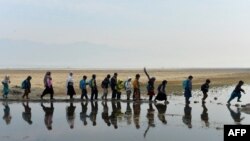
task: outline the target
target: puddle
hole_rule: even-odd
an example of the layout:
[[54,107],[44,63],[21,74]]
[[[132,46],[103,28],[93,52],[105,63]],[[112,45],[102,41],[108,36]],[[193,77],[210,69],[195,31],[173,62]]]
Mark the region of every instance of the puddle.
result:
[[[110,101],[106,102],[101,101],[91,102],[76,102],[72,103],[66,102],[43,103],[37,102],[22,103],[18,102],[2,102],[0,107],[2,112],[0,114],[2,118],[0,124],[0,141],[18,141],[22,140],[29,141],[34,141],[83,140],[97,140],[108,141],[112,140],[127,141],[149,141],[153,140],[157,141],[164,140],[179,141],[183,140],[188,141],[198,140],[209,141],[219,141],[223,140],[223,126],[226,124],[250,124],[250,114],[240,107],[250,102],[248,94],[242,96],[242,103],[238,103],[240,108],[235,107],[236,101],[235,99],[230,107],[226,106],[226,102],[233,88],[232,86],[218,90],[212,90],[206,103],[202,105],[200,94],[195,92],[191,105],[185,105],[183,96],[169,96],[168,99],[170,102],[169,104],[159,103],[143,103]],[[249,86],[244,89],[249,92]],[[217,96],[217,100],[213,99]]]

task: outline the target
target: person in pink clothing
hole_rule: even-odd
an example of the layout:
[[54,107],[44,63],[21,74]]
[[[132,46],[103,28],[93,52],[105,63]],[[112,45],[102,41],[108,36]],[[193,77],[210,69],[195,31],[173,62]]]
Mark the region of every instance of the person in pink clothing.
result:
[[46,94],[50,94],[50,99],[53,99],[54,92],[52,82],[51,72],[46,72],[44,79],[44,85],[45,89],[42,94],[41,97],[42,100],[43,98]]

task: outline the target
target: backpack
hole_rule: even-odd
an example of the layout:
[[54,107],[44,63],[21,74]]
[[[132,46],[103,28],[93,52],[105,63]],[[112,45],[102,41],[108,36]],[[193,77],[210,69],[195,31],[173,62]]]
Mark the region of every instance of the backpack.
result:
[[21,89],[26,89],[26,83],[27,83],[25,79],[21,84]]
[[105,82],[106,83],[104,79],[101,84],[101,87],[104,88],[105,88],[105,84],[106,86]]
[[182,88],[185,89],[187,85],[187,80],[184,80],[182,83]]
[[127,87],[127,82],[129,81],[124,81],[123,86],[123,87],[126,91]]
[[93,87],[92,80],[93,82],[92,78],[90,81],[89,79],[89,87],[92,88]]

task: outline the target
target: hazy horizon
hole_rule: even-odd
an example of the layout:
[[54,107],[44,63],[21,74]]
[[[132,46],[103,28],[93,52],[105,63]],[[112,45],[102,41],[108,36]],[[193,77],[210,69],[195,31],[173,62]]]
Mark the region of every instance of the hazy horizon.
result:
[[113,0],[100,1],[96,0],[45,0],[41,1],[37,0],[14,0],[8,1],[4,0],[0,0],[0,48],[1,52],[0,59],[0,68],[103,68],[141,68],[145,67],[152,68],[249,68],[250,53],[250,42],[249,38],[250,28],[250,1],[246,0],[237,1],[233,0],[212,0],[206,1],[188,0],[159,0],[153,1],[149,0],[137,1],[123,0],[119,1]]

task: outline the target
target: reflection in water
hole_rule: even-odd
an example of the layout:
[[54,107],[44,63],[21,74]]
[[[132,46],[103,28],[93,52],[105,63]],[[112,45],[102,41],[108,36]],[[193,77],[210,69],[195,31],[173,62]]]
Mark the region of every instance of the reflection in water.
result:
[[191,124],[192,118],[192,117],[191,113],[192,109],[189,105],[190,104],[186,104],[184,108],[184,110],[183,123],[184,123],[189,127],[187,128],[192,128],[192,122]]
[[241,115],[240,108],[237,108],[237,112],[235,112],[235,111],[231,109],[230,105],[227,105],[228,110],[229,110],[232,117],[235,123],[240,125],[242,120],[245,118],[243,116],[241,119]]
[[124,113],[122,111],[121,102],[119,101],[117,101],[117,111],[116,115],[117,115],[118,122],[122,122],[122,117],[123,119]]
[[87,118],[89,118],[89,115],[87,115],[88,105],[88,101],[84,102],[86,103],[83,102],[81,103],[82,111],[80,114],[80,119],[83,123],[84,126],[88,125],[87,124]]
[[160,121],[164,124],[167,124],[167,120],[166,120],[165,116],[167,109],[167,104],[166,103],[162,104],[160,103],[156,103],[158,104],[155,104],[156,109],[157,107],[158,113],[158,117]]
[[127,125],[131,125],[132,121],[132,110],[130,106],[130,102],[127,102],[127,105],[124,117],[127,122]]
[[148,112],[147,111],[147,116],[146,116],[148,120],[148,126],[144,134],[144,138],[145,138],[150,128],[151,127],[155,127],[154,118],[154,111],[155,111],[153,107],[152,103],[149,103],[149,109],[147,110]]
[[92,122],[94,127],[95,126],[97,125],[96,121],[98,110],[98,103],[96,100],[95,102],[91,101],[91,108],[90,119]]
[[203,112],[202,112],[201,116],[201,120],[204,121],[205,125],[207,126],[205,127],[209,127],[209,123],[208,110],[205,104],[206,103],[202,103]]
[[45,113],[45,116],[44,121],[46,126],[48,130],[52,130],[52,124],[53,120],[52,122],[53,117],[54,107],[53,106],[53,102],[50,102],[50,107],[45,107],[43,103],[41,103],[41,105]]
[[76,105],[75,107],[71,101],[70,106],[67,106],[66,109],[66,118],[69,125],[72,130],[74,127],[75,115],[75,111]]
[[117,117],[118,109],[116,105],[116,102],[114,101],[112,101],[112,110],[111,114],[109,118],[110,118],[111,123],[114,127],[116,130],[118,128],[117,121]]
[[109,115],[108,111],[109,113],[108,109],[109,110],[107,103],[107,101],[104,102],[102,102],[103,110],[102,114],[102,118],[107,125],[108,126],[110,126],[111,125]]
[[[167,119],[166,115],[167,109],[167,103],[146,103],[148,104],[137,102],[126,102],[124,103],[116,100],[111,102],[105,101],[100,102],[100,107],[98,107],[98,101],[81,101],[81,107],[78,112],[74,103],[66,103],[66,119],[69,127],[73,129],[75,125],[78,121],[76,121],[75,116],[76,112],[80,113],[80,121],[83,126],[87,126],[91,121],[91,126],[97,126],[97,122],[100,122],[97,116],[98,114],[98,108],[102,107],[102,110],[100,114],[101,120],[100,126],[106,126],[115,129],[121,128],[121,125],[130,125],[134,124],[132,128],[139,129],[142,127],[141,123],[147,123],[147,124],[143,130],[144,137],[148,137],[149,132],[156,126],[155,118],[160,121],[161,124],[166,125],[167,123]],[[17,115],[22,115],[22,121],[24,121],[30,125],[33,124],[34,119],[33,114],[37,115],[37,111],[30,111],[34,104],[27,101],[22,103],[21,107],[19,103],[20,110],[20,114]],[[48,130],[52,130],[53,118],[54,109],[53,102],[45,103],[41,102],[41,106],[45,114],[44,117],[44,124]],[[182,116],[182,121],[178,124],[184,123],[188,128],[192,128],[192,107],[187,103],[184,108],[184,114],[169,114],[175,116]],[[201,113],[199,112],[197,117],[193,117],[202,121],[202,127],[209,127],[211,126],[207,108],[205,103],[202,103],[201,107],[202,107]],[[233,107],[227,106],[232,118],[236,124],[240,124],[244,118],[241,114],[240,108],[230,109]],[[13,120],[12,116],[10,112],[10,108],[7,102],[3,102],[3,106],[4,112],[3,119],[8,126]],[[54,115],[54,118],[56,118],[59,115]],[[87,106],[91,106],[91,109]],[[222,110],[226,112],[228,110]],[[194,112],[193,115],[197,115]],[[36,124],[40,124],[37,121]],[[59,105],[57,102],[56,105]],[[61,105],[65,105],[65,104],[60,104]],[[64,106],[62,108],[64,110]],[[199,105],[196,106],[200,107]]]
[[3,118],[5,121],[7,125],[9,125],[11,121],[11,117],[12,118],[10,114],[10,109],[7,102],[5,102],[3,103],[4,109],[4,114]]
[[25,121],[29,124],[31,125],[32,124],[31,117],[31,108],[29,107],[29,103],[27,100],[26,104],[24,103],[22,103],[22,104],[24,108],[24,113],[23,111],[22,116],[24,120]]
[[134,122],[136,129],[139,129],[140,127],[140,116],[141,106],[140,108],[141,104],[140,102],[134,102],[133,105],[134,115],[133,119],[134,117]]

